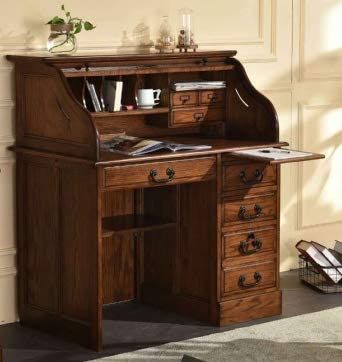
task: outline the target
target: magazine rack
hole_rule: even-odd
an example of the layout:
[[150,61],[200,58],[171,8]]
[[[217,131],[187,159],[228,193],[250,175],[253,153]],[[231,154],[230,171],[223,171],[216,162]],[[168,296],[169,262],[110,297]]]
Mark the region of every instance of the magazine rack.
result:
[[[279,142],[277,116],[272,104],[252,86],[241,63],[235,57],[235,51],[189,53],[50,57],[44,56],[7,56],[15,65],[16,93],[16,144],[14,148],[17,158],[17,222],[19,278],[19,315],[22,323],[61,335],[97,350],[102,348],[103,321],[102,310],[104,305],[132,299],[165,308],[217,325],[225,325],[281,313],[281,293],[279,289],[279,241],[280,163],[317,159],[325,156],[310,153],[279,160],[261,155],[240,154],[243,150],[286,146],[287,142]],[[91,78],[99,93],[104,77],[123,80],[123,104],[134,104],[136,88],[162,89],[162,103],[154,109],[113,112],[92,112],[85,90],[85,78]],[[137,157],[129,157],[100,150],[100,141],[123,131],[132,136],[172,139],[179,143],[206,144],[213,146],[210,150],[172,153],[163,152]],[[211,90],[180,93],[171,91],[171,83],[198,79],[226,81],[227,88],[219,92]]]

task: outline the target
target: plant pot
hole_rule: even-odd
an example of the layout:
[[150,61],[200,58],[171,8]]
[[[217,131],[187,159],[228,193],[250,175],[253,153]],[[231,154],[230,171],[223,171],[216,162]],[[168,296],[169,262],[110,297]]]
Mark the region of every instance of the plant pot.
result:
[[76,37],[73,33],[74,29],[74,24],[51,24],[50,26],[51,30],[50,35],[47,42],[47,48],[50,53],[57,54],[71,54],[77,51],[77,41]]

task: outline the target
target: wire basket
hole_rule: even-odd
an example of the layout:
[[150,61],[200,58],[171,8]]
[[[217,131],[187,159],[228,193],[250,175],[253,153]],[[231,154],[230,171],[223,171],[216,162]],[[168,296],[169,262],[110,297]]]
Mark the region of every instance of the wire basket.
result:
[[[342,292],[342,279],[339,283],[335,284],[332,282],[328,282],[310,262],[310,261],[306,260],[304,256],[300,255],[299,258],[299,278],[302,282],[319,291],[323,293],[338,293]],[[333,269],[338,274],[339,274],[338,270],[333,266],[331,267],[322,267],[322,269]]]

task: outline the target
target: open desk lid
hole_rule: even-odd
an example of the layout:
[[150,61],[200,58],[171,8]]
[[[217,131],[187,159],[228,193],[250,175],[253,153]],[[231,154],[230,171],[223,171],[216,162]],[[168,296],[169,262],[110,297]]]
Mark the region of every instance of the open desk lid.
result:
[[246,159],[250,159],[264,162],[270,164],[277,164],[295,162],[305,161],[326,158],[323,154],[312,153],[281,148],[267,147],[263,148],[251,149],[245,150],[235,151],[231,153],[231,155],[237,157]]

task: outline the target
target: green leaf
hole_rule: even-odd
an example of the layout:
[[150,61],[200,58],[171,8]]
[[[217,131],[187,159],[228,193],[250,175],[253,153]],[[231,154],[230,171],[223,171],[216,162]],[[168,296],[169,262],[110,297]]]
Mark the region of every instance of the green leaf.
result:
[[47,24],[54,24],[52,25],[59,24],[65,24],[65,20],[57,16],[56,16],[50,20]]
[[78,23],[76,23],[75,27],[74,34],[80,33],[82,29],[82,23],[80,22]]
[[63,11],[65,11],[65,7],[64,4],[62,4],[61,9]]
[[84,24],[84,29],[87,31],[92,30],[96,28],[93,24],[88,21],[85,21]]
[[70,12],[66,12],[66,16],[69,17],[70,16]]

